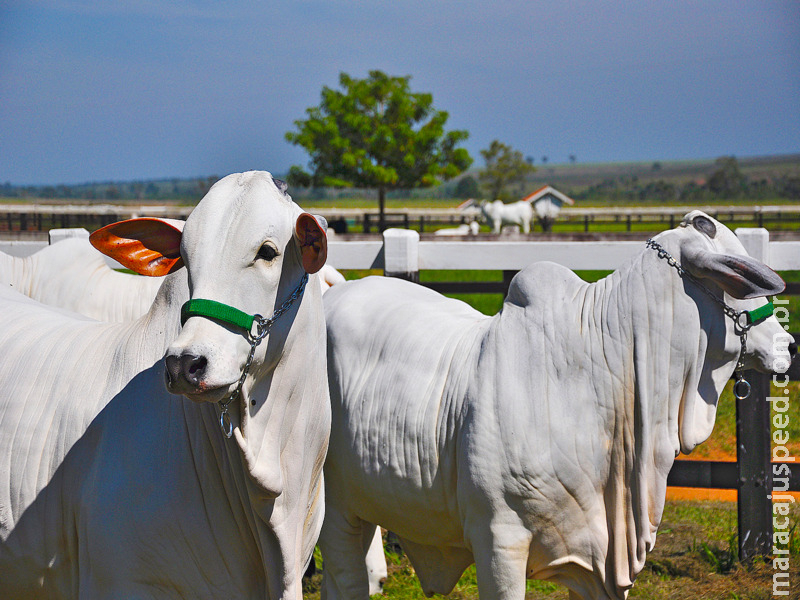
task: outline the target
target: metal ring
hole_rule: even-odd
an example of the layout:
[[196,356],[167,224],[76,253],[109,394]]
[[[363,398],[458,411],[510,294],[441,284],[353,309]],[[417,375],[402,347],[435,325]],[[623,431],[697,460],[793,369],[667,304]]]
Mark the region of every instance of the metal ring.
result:
[[221,412],[220,417],[220,425],[224,435],[229,439],[232,437],[233,432],[233,428],[229,413],[227,412],[227,408]]
[[739,400],[743,400],[749,397],[751,393],[751,386],[747,380],[741,378],[736,381],[733,386],[733,392],[735,397]]
[[[259,343],[265,336],[264,329],[265,331],[265,324],[269,321],[259,314],[255,314],[254,316],[253,326],[248,333],[248,337],[250,342]],[[256,329],[255,333],[253,333],[253,327]]]
[[[746,311],[742,311],[737,313],[736,313],[734,321],[736,326],[739,330],[743,332],[747,332],[752,326],[749,320],[748,315]],[[744,324],[742,324],[742,317],[744,317]]]

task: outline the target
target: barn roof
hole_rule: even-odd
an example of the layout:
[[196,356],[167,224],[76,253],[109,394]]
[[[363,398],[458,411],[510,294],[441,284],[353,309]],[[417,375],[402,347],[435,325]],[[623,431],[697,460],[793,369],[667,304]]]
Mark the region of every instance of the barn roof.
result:
[[524,201],[534,203],[538,200],[549,195],[553,196],[564,204],[572,205],[574,204],[574,200],[549,185],[545,185],[522,199]]

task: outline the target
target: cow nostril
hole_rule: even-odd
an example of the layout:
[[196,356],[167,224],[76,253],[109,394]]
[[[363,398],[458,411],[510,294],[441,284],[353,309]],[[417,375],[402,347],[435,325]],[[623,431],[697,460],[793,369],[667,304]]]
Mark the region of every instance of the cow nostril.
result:
[[165,358],[166,375],[168,383],[172,385],[176,379],[180,376],[181,366],[179,358],[175,356],[171,355],[167,355]]
[[788,345],[788,349],[789,353],[792,358],[796,356],[797,354],[797,344],[796,342],[792,342]]
[[203,356],[197,356],[188,354],[181,356],[181,361],[182,373],[185,379],[191,384],[196,385],[201,381],[204,376],[207,365],[207,359]]

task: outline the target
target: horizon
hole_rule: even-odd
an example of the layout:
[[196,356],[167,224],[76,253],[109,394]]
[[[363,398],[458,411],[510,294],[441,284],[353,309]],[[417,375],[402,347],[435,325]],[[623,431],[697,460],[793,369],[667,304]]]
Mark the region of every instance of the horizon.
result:
[[[625,161],[581,162],[568,162],[539,164],[535,164],[534,179],[537,173],[545,169],[558,168],[607,168],[627,166],[636,167],[644,167],[658,163],[662,167],[673,165],[700,164],[707,164],[711,168],[717,160],[731,155],[685,159]],[[172,176],[147,179],[110,180],[106,179],[90,180],[71,183],[17,184],[11,181],[0,181],[0,186],[7,185],[18,189],[31,188],[59,187],[63,186],[69,188],[74,187],[108,185],[127,185],[137,183],[156,183],[176,181],[187,182],[201,181],[216,177],[220,179],[231,173],[178,177]],[[741,165],[750,162],[766,161],[793,160],[800,161],[800,152],[795,153],[748,156],[733,156]],[[473,164],[470,168],[449,180],[440,181],[436,184],[428,187],[433,188],[457,180],[462,177],[475,174],[484,168]],[[368,190],[373,188],[361,188],[354,186],[342,188],[347,189]],[[279,178],[287,173],[269,173]],[[294,188],[311,189],[300,186],[290,186]],[[397,188],[401,190],[406,188]]]

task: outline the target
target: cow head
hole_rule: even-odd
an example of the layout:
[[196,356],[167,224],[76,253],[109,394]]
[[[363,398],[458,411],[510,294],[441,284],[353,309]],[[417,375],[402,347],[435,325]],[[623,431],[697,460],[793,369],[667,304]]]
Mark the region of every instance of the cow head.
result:
[[[741,339],[731,318],[724,313],[723,303],[736,312],[752,311],[765,305],[769,296],[781,293],[785,287],[783,280],[765,264],[750,257],[736,235],[724,225],[699,210],[686,215],[680,227],[655,237],[691,276],[683,278],[683,287],[698,307],[702,339],[697,346],[701,348],[702,369],[698,376],[697,390],[685,390],[680,411],[679,436],[682,451],[688,452],[709,436],[713,428],[717,399],[736,366],[741,350]],[[786,372],[796,351],[795,342],[773,315],[760,320],[747,332],[744,368],[768,372]]]
[[[264,171],[230,175],[217,182],[194,210],[182,228],[179,223],[156,219],[136,219],[111,225],[93,234],[92,241],[99,249],[140,274],[164,275],[185,265],[188,270],[190,298],[210,300],[233,307],[245,313],[269,317],[298,287],[305,273],[316,273],[325,263],[327,245],[324,229],[314,217],[301,211],[285,192],[285,184]],[[167,351],[165,358],[167,389],[196,401],[221,401],[236,389],[251,348],[246,332],[227,322],[209,318],[191,317],[185,322],[182,332]],[[269,357],[266,348],[275,344],[261,344],[254,356],[250,374],[255,376],[279,360],[280,348]],[[297,308],[286,312],[285,322],[274,324],[271,336],[286,335]]]

